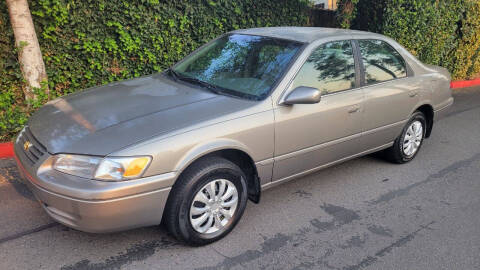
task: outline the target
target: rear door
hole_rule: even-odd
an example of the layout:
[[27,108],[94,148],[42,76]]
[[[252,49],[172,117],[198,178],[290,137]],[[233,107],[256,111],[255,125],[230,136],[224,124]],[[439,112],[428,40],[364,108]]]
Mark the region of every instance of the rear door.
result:
[[399,134],[410,114],[419,101],[420,81],[415,81],[413,75],[409,70],[405,61],[401,55],[386,41],[374,39],[362,39],[355,41],[357,45],[361,60],[361,82],[364,87],[364,104],[362,150],[367,150],[385,145],[393,141]]

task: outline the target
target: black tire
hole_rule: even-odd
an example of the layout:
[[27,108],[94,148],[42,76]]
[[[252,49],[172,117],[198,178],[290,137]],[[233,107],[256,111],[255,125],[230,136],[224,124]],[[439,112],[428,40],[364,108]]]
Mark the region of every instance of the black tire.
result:
[[[245,209],[248,198],[246,181],[246,177],[243,171],[235,164],[221,157],[207,157],[194,163],[184,171],[171,190],[166,206],[163,217],[163,221],[170,233],[179,240],[191,245],[196,246],[205,245],[216,241],[224,237],[233,229],[240,219]],[[226,179],[234,184],[238,193],[238,205],[230,221],[222,230],[215,233],[207,234],[203,234],[194,230],[190,221],[190,207],[195,195],[203,187],[208,183],[217,179]]]
[[[422,145],[425,138],[427,124],[426,126],[426,119],[424,114],[419,111],[415,111],[412,115],[408,122],[406,124],[401,133],[399,137],[397,137],[395,141],[393,146],[385,150],[385,157],[390,161],[394,163],[401,164],[406,163],[414,159],[420,150]],[[422,125],[423,129],[423,134],[420,143],[417,150],[413,154],[409,156],[405,154],[402,148],[403,142],[407,132],[408,127],[415,121],[419,121]]]

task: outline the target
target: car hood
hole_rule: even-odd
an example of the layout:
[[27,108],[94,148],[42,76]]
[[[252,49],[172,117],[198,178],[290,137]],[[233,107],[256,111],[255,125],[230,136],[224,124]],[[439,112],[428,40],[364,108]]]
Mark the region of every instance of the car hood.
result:
[[50,153],[70,153],[96,155],[105,155],[140,141],[169,132],[233,113],[244,110],[249,107],[254,106],[255,102],[214,94],[202,89],[175,82],[162,74],[153,75],[93,88],[62,97],[49,102],[37,111],[30,119],[28,125],[36,139],[45,146]]

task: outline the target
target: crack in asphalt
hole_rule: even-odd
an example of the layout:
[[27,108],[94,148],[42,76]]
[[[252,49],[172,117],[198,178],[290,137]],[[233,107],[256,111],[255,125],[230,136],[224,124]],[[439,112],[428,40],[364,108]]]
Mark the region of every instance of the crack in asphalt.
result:
[[6,237],[0,238],[0,244],[23,237],[27,235],[28,235],[43,231],[45,230],[56,226],[60,224],[59,223],[53,222],[35,228],[17,233],[14,234]]
[[452,172],[456,172],[458,169],[462,168],[467,167],[474,162],[480,160],[480,153],[478,153],[473,156],[467,159],[462,160],[455,162],[448,166],[442,169],[436,173],[430,175],[424,180],[409,185],[403,188],[397,189],[383,194],[378,198],[374,200],[368,202],[369,204],[374,205],[382,203],[388,202],[396,198],[407,195],[411,190],[418,186],[440,179],[448,174]]
[[272,252],[277,251],[282,247],[288,244],[289,241],[292,240],[292,236],[288,236],[280,233],[278,233],[274,236],[264,241],[261,245],[261,250],[248,250],[236,256],[232,257],[227,257],[220,263],[215,266],[205,267],[196,269],[200,270],[221,269],[230,269],[235,266],[247,262],[252,261]]
[[122,266],[130,263],[134,261],[140,261],[145,259],[149,257],[155,253],[157,249],[162,248],[167,248],[178,245],[178,243],[170,240],[163,236],[160,240],[154,240],[139,244],[135,244],[135,245],[127,249],[126,252],[122,252],[105,260],[104,262],[94,263],[87,259],[82,260],[74,264],[62,266],[61,269],[64,270],[87,270],[114,269],[118,269]]
[[425,225],[421,225],[420,228],[404,236],[399,238],[395,241],[389,245],[383,248],[376,252],[374,256],[370,255],[361,260],[358,264],[348,266],[341,268],[344,270],[356,270],[364,268],[370,266],[378,261],[379,257],[383,257],[388,254],[392,252],[393,249],[401,247],[405,245],[416,237],[417,234],[426,229],[431,229],[429,226],[435,223],[435,221],[432,221]]

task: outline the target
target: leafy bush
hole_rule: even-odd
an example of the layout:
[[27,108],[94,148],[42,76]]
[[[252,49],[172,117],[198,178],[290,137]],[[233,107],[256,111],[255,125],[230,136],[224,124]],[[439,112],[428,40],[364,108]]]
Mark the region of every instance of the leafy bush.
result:
[[[47,71],[49,88],[51,92],[51,98],[89,87],[157,72],[168,67],[201,45],[219,35],[228,31],[241,28],[288,25],[306,25],[309,14],[309,4],[307,0],[278,0],[274,1],[260,0],[139,0],[135,1],[121,0],[114,1],[102,0],[38,0],[29,2]],[[41,102],[28,105],[22,98],[22,90],[23,84],[14,49],[13,35],[9,24],[5,1],[0,1],[0,135],[0,140],[5,140],[17,133],[30,114]]]
[[24,101],[22,88],[23,86],[22,77],[16,55],[16,51],[14,48],[14,42],[12,38],[13,34],[10,26],[8,23],[8,14],[4,10],[6,11],[5,1],[0,1],[0,141],[8,140],[11,137],[12,133],[17,131],[27,120],[28,110]]
[[458,64],[453,67],[453,76],[456,78],[472,78],[480,75],[480,1],[466,1],[465,8],[462,12],[463,19],[460,24],[459,35],[460,41],[457,49],[455,52],[454,59]]
[[339,26],[339,27],[343,28],[348,29],[352,27],[352,20],[354,20],[357,16],[357,8],[358,2],[361,0],[339,0],[337,3],[337,22]]
[[457,23],[461,18],[459,10],[461,6],[457,0],[433,1],[432,0],[422,1],[391,0],[387,3],[384,18],[383,33],[395,39],[426,63],[443,66],[452,71],[455,64],[454,54],[458,45],[457,32],[458,27]]
[[341,27],[376,32],[389,36],[398,41],[423,62],[448,68],[454,79],[469,79],[478,75],[480,71],[480,2],[476,0],[424,0],[420,1],[408,0],[341,0],[339,4],[338,19]]

